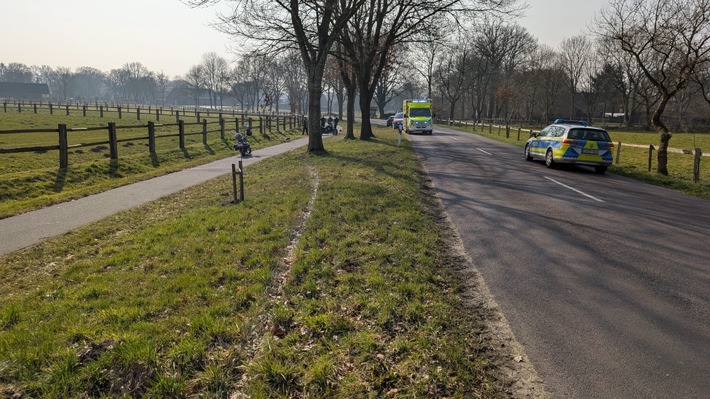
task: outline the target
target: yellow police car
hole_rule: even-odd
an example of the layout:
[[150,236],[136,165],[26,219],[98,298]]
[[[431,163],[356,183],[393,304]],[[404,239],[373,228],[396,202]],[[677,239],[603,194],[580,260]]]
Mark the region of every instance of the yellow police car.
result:
[[533,133],[525,145],[525,159],[529,161],[536,160],[544,160],[547,167],[552,168],[559,164],[571,164],[592,166],[597,173],[605,173],[613,160],[612,152],[614,145],[605,129],[589,126],[585,122],[562,120],[557,120],[552,124],[546,127],[538,133]]

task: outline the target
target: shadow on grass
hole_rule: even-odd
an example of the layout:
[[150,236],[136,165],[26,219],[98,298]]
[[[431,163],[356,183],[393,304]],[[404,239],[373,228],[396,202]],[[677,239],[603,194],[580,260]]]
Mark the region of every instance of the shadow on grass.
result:
[[57,172],[54,182],[53,187],[53,191],[55,192],[59,192],[63,191],[66,181],[67,168],[60,168]]

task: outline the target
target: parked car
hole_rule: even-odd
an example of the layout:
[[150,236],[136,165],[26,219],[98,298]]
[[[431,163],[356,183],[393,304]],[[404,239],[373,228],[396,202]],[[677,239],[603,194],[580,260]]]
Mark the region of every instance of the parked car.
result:
[[613,160],[612,150],[614,145],[607,131],[601,128],[589,126],[584,122],[564,120],[557,120],[552,124],[546,127],[538,133],[533,133],[525,145],[525,159],[529,161],[534,160],[544,160],[547,167],[552,168],[559,164],[571,164],[592,166],[597,173],[605,173]]
[[391,115],[387,118],[386,123],[386,127],[391,127],[394,119],[394,115]]
[[404,114],[401,112],[397,112],[394,116],[392,124],[393,129],[394,128],[402,128],[404,123]]

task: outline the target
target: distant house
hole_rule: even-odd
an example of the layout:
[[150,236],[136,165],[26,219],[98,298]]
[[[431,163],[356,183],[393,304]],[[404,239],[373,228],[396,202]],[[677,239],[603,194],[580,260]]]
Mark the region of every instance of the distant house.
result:
[[48,85],[40,83],[26,83],[4,82],[0,82],[0,99],[22,100],[39,101],[49,99],[50,93]]

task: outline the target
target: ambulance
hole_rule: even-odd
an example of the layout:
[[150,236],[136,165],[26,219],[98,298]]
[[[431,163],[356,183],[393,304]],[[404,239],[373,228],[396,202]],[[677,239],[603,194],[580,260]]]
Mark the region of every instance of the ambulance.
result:
[[422,133],[431,135],[433,132],[432,103],[430,99],[408,99],[403,101],[404,125],[404,131],[407,133]]

